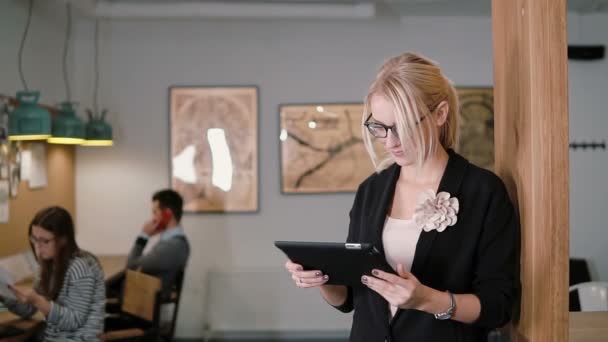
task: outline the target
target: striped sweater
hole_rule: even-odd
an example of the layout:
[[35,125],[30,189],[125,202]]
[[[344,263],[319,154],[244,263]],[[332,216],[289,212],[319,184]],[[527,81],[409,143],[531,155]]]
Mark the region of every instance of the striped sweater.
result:
[[[46,328],[44,332],[44,341],[53,342],[99,341],[98,337],[103,331],[105,308],[105,286],[103,270],[95,257],[88,253],[82,252],[71,261],[65,276],[63,284],[57,299],[51,302],[51,309],[46,318]],[[38,311],[34,306],[5,299],[5,304],[10,311],[24,318],[29,318]]]

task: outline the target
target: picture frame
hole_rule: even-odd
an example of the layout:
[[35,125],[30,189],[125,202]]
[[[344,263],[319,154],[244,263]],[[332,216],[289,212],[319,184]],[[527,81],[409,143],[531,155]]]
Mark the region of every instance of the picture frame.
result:
[[365,147],[362,137],[361,120],[363,109],[363,103],[342,102],[336,103],[279,104],[279,137],[281,161],[281,192],[285,194],[308,193],[334,193],[355,192],[360,183],[373,173],[374,169]]
[[244,85],[222,86],[173,86],[169,88],[170,169],[171,187],[184,197],[184,212],[189,213],[250,213],[259,211],[258,177],[258,154],[259,88],[254,85]]

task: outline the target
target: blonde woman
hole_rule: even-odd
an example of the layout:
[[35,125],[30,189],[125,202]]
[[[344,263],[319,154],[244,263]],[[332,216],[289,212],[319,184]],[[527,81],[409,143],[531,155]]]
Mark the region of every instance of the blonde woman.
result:
[[[351,212],[347,241],[373,243],[394,269],[396,274],[373,270],[371,275],[362,277],[360,288],[325,284],[329,278],[320,271],[303,271],[300,265],[287,261],[286,266],[297,286],[302,288],[319,287],[322,296],[328,303],[345,312],[354,311],[350,341],[487,341],[488,332],[509,322],[519,289],[519,222],[503,182],[491,172],[473,165],[453,150],[457,142],[459,122],[458,100],[454,87],[444,75],[437,64],[418,54],[406,53],[390,59],[382,66],[366,97],[363,118],[364,141],[377,171],[359,186]],[[384,147],[384,155],[376,155],[372,140],[378,140]]]

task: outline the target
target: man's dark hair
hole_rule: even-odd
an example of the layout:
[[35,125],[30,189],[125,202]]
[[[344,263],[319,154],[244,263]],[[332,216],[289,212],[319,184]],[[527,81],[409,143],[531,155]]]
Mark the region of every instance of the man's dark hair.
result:
[[183,199],[180,194],[173,190],[169,189],[164,189],[166,190],[161,190],[155,193],[152,198],[153,201],[158,201],[160,209],[169,209],[171,210],[176,221],[180,222],[182,217],[183,211]]

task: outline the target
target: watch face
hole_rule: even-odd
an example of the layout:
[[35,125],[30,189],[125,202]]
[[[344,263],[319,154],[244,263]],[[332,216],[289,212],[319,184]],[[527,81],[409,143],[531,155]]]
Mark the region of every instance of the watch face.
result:
[[455,309],[455,302],[453,294],[448,291],[447,293],[449,294],[450,298],[450,306],[446,312],[438,313],[440,314],[435,314],[435,318],[439,320],[446,320],[451,318],[453,313]]
[[447,320],[451,318],[452,317],[451,313],[442,313],[444,314],[440,314],[436,315],[436,318],[439,320]]

